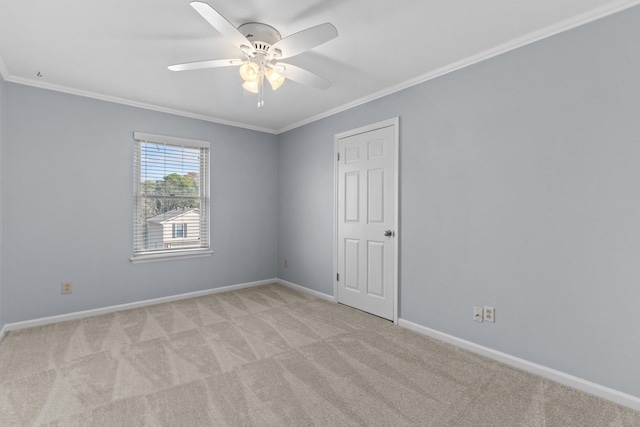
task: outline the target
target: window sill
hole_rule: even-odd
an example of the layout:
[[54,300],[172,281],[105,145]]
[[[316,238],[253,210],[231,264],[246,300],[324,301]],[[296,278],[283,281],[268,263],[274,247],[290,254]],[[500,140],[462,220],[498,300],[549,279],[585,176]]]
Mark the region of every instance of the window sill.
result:
[[213,251],[207,249],[205,250],[198,250],[181,252],[165,253],[152,254],[140,255],[130,258],[130,260],[133,264],[142,263],[161,261],[165,261],[181,259],[185,259],[207,257],[212,255]]

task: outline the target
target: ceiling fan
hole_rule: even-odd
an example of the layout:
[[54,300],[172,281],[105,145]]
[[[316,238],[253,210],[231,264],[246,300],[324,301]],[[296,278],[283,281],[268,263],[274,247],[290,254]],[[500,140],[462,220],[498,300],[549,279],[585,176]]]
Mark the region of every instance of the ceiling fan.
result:
[[330,23],[325,23],[306,29],[284,38],[280,34],[276,29],[266,24],[253,22],[243,24],[237,28],[206,2],[194,1],[189,4],[208,22],[231,42],[239,48],[244,59],[216,59],[170,65],[168,70],[179,71],[230,66],[240,66],[240,73],[244,81],[243,87],[249,92],[258,94],[258,108],[264,106],[263,93],[265,77],[275,91],[287,79],[324,90],[331,86],[331,82],[309,71],[293,65],[280,62],[278,60],[292,57],[298,55],[324,43],[338,36],[336,28]]

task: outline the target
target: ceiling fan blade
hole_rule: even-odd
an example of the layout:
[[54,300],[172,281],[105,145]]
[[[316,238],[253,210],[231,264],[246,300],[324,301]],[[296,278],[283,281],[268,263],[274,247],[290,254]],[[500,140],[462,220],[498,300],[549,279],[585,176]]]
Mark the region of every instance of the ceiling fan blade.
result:
[[243,60],[239,59],[218,59],[216,60],[208,60],[186,63],[177,64],[168,66],[168,69],[172,71],[180,71],[201,69],[222,67],[229,66],[235,66],[243,64]]
[[296,66],[290,64],[278,63],[273,67],[278,73],[291,80],[299,83],[317,88],[323,90],[328,89],[333,83],[311,72]]
[[338,36],[337,29],[330,23],[324,23],[301,31],[285,38],[275,43],[270,50],[279,49],[282,53],[281,58],[287,58],[295,56],[322,44]]
[[196,1],[189,3],[204,19],[224,36],[232,43],[238,47],[246,46],[252,48],[252,43],[232,24],[223,16],[208,4],[204,2]]

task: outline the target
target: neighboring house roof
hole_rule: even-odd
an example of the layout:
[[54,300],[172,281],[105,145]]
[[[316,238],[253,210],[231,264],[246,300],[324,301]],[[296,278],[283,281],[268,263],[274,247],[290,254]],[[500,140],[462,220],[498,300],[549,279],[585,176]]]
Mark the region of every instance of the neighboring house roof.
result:
[[148,219],[147,222],[150,222],[162,224],[175,219],[192,212],[200,213],[198,208],[192,208],[190,209],[175,209],[161,214]]

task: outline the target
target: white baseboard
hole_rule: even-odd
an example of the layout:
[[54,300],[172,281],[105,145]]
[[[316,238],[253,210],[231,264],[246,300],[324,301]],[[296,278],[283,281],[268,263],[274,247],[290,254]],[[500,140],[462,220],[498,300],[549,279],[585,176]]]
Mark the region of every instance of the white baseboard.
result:
[[197,297],[218,293],[241,289],[279,282],[278,279],[273,279],[253,282],[227,286],[205,290],[146,300],[130,303],[76,312],[30,320],[6,324],[2,330],[2,335],[6,331],[13,331],[27,328],[83,318],[136,308],[158,304]]
[[398,325],[424,335],[437,339],[508,365],[551,380],[572,388],[576,389],[636,410],[640,412],[640,397],[635,396],[588,381],[578,377],[495,350],[409,321],[403,319],[399,319]]
[[281,279],[277,279],[276,282],[282,285],[317,297],[331,302],[337,302],[333,296],[317,291],[295,284]]
[[6,324],[0,332],[0,342],[6,332],[78,319],[131,309],[158,304],[235,290],[274,283],[278,283],[296,290],[307,293],[326,300],[334,302],[334,297],[317,291],[306,288],[296,284],[279,279],[274,279],[252,282],[193,292],[158,298],[123,304],[82,311]]

